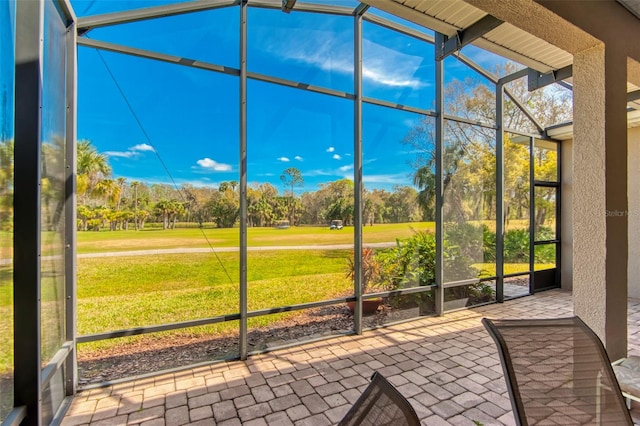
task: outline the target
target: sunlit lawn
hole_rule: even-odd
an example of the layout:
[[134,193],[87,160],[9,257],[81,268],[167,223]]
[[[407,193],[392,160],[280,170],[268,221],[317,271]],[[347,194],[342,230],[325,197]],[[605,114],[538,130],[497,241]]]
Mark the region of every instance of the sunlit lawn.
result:
[[[504,263],[504,274],[507,275],[519,273],[525,273],[529,271],[529,263]],[[495,263],[480,263],[472,265],[475,268],[480,271],[480,277],[490,277],[496,275],[496,267]],[[548,269],[555,268],[555,264],[539,263],[535,263],[534,266],[534,270],[536,271]]]
[[[117,251],[180,248],[208,248],[210,243],[213,247],[237,247],[239,243],[239,228],[216,229],[178,228],[169,230],[153,229],[118,231],[78,232],[78,253],[112,252]],[[341,230],[331,230],[327,227],[291,227],[286,229],[260,228],[247,228],[248,247],[353,244],[354,238],[354,227],[346,227]],[[405,238],[420,230],[434,230],[434,222],[416,222],[399,224],[383,224],[363,227],[363,238],[366,243],[393,242],[398,238]]]
[[[78,335],[206,318],[239,312],[239,252],[210,252],[202,253],[79,258],[77,263]],[[352,282],[346,278],[347,259],[351,249],[312,249],[290,250],[261,250],[248,252],[248,307],[250,311],[329,299],[352,294]],[[180,229],[168,230],[78,232],[78,253],[89,253],[166,248],[209,247],[201,229]],[[317,246],[353,244],[353,228],[347,227],[339,231],[332,231],[325,227],[292,227],[287,229],[253,228],[248,229],[249,247],[288,246]],[[433,230],[433,222],[423,223],[375,225],[362,228],[365,243],[390,242],[411,236],[416,230]],[[214,247],[238,247],[238,228],[232,229],[205,229],[204,233]],[[237,333],[237,321],[173,332],[200,335],[208,333]],[[0,285],[0,313],[9,314],[11,300],[10,285]],[[251,319],[252,326],[267,325],[294,312]],[[495,264],[473,264],[484,276],[495,275]],[[527,271],[528,264],[505,264],[505,274]],[[108,348],[118,342],[105,341],[81,346],[86,349]],[[8,350],[0,350],[0,364],[7,364],[12,357]],[[11,270],[8,265],[2,272],[10,281]],[[54,297],[43,294],[43,304]],[[536,269],[545,269],[554,265],[536,265]]]
[[[238,257],[237,253],[220,253],[217,257],[208,253],[199,253],[113,258],[109,257],[78,259],[78,331],[80,335],[112,330],[204,318],[239,312]],[[248,291],[249,309],[254,310],[295,304],[327,299],[352,291],[352,285],[345,275],[347,250],[298,250],[293,251],[264,251],[250,253],[248,261]]]

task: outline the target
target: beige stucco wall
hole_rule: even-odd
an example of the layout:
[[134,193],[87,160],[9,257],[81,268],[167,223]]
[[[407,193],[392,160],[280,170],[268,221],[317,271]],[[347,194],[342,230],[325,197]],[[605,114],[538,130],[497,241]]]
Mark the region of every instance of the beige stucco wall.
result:
[[629,297],[640,299],[640,128],[631,128],[628,132],[628,190],[629,213],[628,222],[629,226],[628,285],[628,293]]
[[[640,127],[628,129],[628,178],[629,226],[628,297],[640,299]],[[572,168],[573,140],[563,140],[562,145],[562,204],[561,221],[562,225],[561,244],[561,280],[562,288],[566,290],[572,290],[573,286],[573,220],[571,207],[572,203],[573,179]]]
[[[632,298],[640,299],[640,128],[629,128],[628,133],[628,173],[629,231],[628,295]],[[561,221],[562,225],[561,244],[561,280],[562,288],[566,290],[572,290],[573,286],[573,220],[571,207],[572,203],[573,179],[572,168],[573,140],[564,140],[562,144],[562,204]]]
[[624,212],[628,211],[627,188],[626,69],[626,57],[614,48],[600,46],[574,54],[574,121],[572,213],[573,225],[573,279],[574,313],[583,319],[603,341],[612,360],[626,355],[627,347],[626,325],[627,321],[628,221]]
[[573,194],[573,174],[572,170],[573,156],[573,139],[561,141],[561,238],[561,270],[561,285],[562,289],[570,291],[573,287],[573,214],[571,210]]
[[574,58],[574,116],[573,177],[575,182],[571,207],[573,216],[573,260],[575,267],[573,278],[574,312],[584,320],[601,338],[605,341],[606,307],[606,217],[605,144],[606,136],[603,104],[605,104],[605,58],[604,45],[577,54]]

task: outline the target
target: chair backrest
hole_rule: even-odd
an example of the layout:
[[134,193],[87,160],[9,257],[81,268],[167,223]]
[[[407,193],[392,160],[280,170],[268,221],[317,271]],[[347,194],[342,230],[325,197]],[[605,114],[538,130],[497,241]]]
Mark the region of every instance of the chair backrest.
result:
[[484,318],[482,322],[497,345],[512,404],[515,420],[519,425],[548,424],[596,424],[629,425],[633,424],[606,352],[597,335],[577,317],[570,318],[519,320],[491,320]]
[[413,426],[420,426],[420,421],[414,409],[402,394],[379,373],[375,371],[369,385],[340,422],[339,426],[355,425],[400,426],[406,425]]

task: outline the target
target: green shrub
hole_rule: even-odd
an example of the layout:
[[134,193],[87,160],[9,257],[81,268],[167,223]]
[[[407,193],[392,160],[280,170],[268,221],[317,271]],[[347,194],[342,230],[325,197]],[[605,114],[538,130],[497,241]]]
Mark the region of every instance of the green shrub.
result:
[[396,239],[396,247],[379,251],[376,256],[380,266],[380,285],[387,290],[417,286],[427,286],[435,284],[435,270],[436,248],[435,235],[424,231],[418,231],[411,237],[404,240]]
[[555,244],[549,244],[545,245],[540,245],[536,246],[535,251],[535,263],[551,264],[555,264],[556,260],[556,248]]
[[482,262],[485,256],[485,239],[489,241],[489,255],[491,255],[490,249],[493,247],[493,257],[495,260],[495,236],[493,236],[493,244],[490,243],[491,239],[489,230],[483,225],[476,225],[472,223],[448,223],[444,225],[444,253],[443,255],[445,280],[449,282],[468,279],[479,276],[478,271],[471,267],[472,264]]
[[515,229],[506,231],[504,241],[504,263],[527,263],[529,260],[529,243],[530,237],[528,229]]
[[[397,239],[395,247],[378,251],[375,254],[378,281],[377,285],[387,290],[391,290],[419,286],[430,286],[436,284],[435,276],[436,264],[436,243],[434,234],[418,230],[412,237],[403,240]],[[486,229],[469,225],[455,235],[464,244],[448,245],[449,240],[445,241],[444,260],[444,266],[449,273],[446,279],[453,281],[458,277],[462,279],[478,276],[478,271],[470,266],[472,262],[469,254],[471,249],[465,246],[463,236],[473,233],[477,235],[481,232],[487,233]],[[491,300],[494,292],[492,287],[484,283],[476,283],[445,290],[445,300],[451,300],[466,297],[472,299],[474,303]],[[433,308],[434,300],[431,292],[414,295],[414,301]],[[480,242],[474,240],[475,249],[480,248]]]
[[[436,253],[436,241],[433,233],[418,230],[412,237],[396,241],[395,247],[378,251],[375,256],[379,266],[378,285],[387,290],[419,286],[428,286],[435,285]],[[470,266],[475,261],[468,255],[469,251],[464,244],[452,245],[446,239],[444,254],[444,269],[448,271],[447,280],[452,281],[458,279],[464,279],[478,275],[478,271]]]
[[536,236],[536,240],[539,241],[550,240],[554,240],[555,238],[555,232],[552,228],[546,227],[541,227],[543,226],[539,227]]
[[484,262],[495,262],[497,258],[496,257],[496,233],[491,231],[486,225],[483,225],[483,252]]

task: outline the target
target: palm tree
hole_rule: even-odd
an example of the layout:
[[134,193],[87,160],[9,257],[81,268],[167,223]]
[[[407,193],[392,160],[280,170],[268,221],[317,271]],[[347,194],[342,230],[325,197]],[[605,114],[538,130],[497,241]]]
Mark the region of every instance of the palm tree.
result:
[[418,187],[419,191],[417,199],[419,206],[423,209],[424,215],[426,220],[435,220],[435,206],[436,184],[436,179],[434,171],[428,164],[417,169],[414,175],[413,180],[414,185]]
[[93,195],[100,196],[104,197],[104,205],[107,206],[114,205],[119,198],[120,197],[121,189],[118,185],[115,180],[111,179],[100,179],[96,184],[92,192]]
[[107,158],[104,154],[99,153],[89,140],[80,140],[77,144],[77,192],[80,198],[85,198],[87,194],[91,195],[94,189],[100,180],[104,179],[110,176],[112,171]]
[[122,198],[122,194],[123,194],[125,190],[126,178],[122,177],[118,177],[116,180],[118,188],[117,198],[116,205],[116,211],[119,211],[120,209]]
[[162,199],[156,203],[155,208],[155,213],[162,217],[163,225],[163,229],[174,228],[178,218],[180,216],[184,213],[185,210],[184,205],[176,200],[172,200]]
[[286,187],[290,187],[290,224],[293,226],[295,223],[295,204],[294,200],[295,198],[294,187],[298,186],[300,187],[304,185],[304,180],[300,171],[300,170],[294,167],[285,169],[280,177],[282,182]]
[[134,190],[134,214],[135,230],[139,230],[138,221],[138,187],[141,183],[138,181],[132,181],[131,186]]
[[166,199],[162,199],[156,203],[154,209],[157,214],[162,217],[163,229],[167,230],[169,223],[169,216],[171,209],[171,202]]

